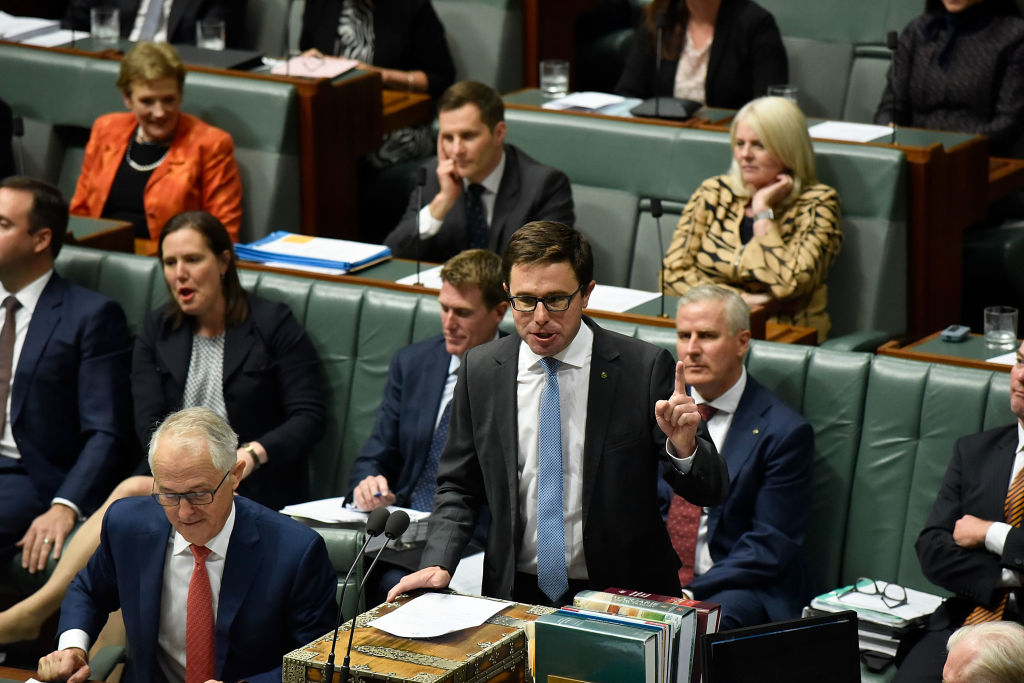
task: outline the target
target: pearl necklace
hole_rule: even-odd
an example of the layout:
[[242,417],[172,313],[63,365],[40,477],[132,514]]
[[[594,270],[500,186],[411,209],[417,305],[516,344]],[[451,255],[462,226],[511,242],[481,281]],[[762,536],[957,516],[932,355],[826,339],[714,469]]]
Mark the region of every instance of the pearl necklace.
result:
[[[140,172],[148,172],[153,170],[159,166],[164,160],[169,152],[169,145],[165,150],[163,155],[153,162],[146,164],[141,164],[133,160],[130,155],[131,143],[126,147],[125,159],[129,166],[134,170]],[[136,141],[145,145],[145,141],[141,139],[141,130],[136,136]]]

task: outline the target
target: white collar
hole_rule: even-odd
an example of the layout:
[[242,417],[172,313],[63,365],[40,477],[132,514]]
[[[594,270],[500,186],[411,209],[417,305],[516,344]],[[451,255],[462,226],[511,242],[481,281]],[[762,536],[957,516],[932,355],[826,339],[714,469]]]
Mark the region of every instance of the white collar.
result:
[[745,366],[741,366],[741,376],[733,385],[720,396],[711,401],[706,401],[700,394],[696,387],[691,387],[691,394],[696,404],[706,403],[720,412],[731,414],[735,414],[747,383],[747,374]]
[[[209,541],[204,546],[211,550],[211,555],[222,559],[226,558],[226,556],[235,519],[235,502],[232,500],[231,510],[228,517],[220,531]],[[189,549],[190,544],[176,529],[174,532],[172,554],[176,555],[191,551]]]

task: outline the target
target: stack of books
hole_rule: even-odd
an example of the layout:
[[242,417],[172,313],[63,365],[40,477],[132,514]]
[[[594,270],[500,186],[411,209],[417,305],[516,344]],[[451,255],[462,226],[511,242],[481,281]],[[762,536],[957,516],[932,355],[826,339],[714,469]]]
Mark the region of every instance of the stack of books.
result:
[[893,594],[900,595],[905,593],[906,601],[883,598],[889,583],[877,579],[868,589],[871,593],[853,589],[854,585],[844,586],[815,597],[809,607],[804,607],[803,616],[814,616],[854,609],[858,616],[858,633],[860,650],[878,660],[884,662],[891,661],[895,656],[901,640],[911,633],[923,627],[928,617],[943,601],[939,596],[908,588],[899,587]]
[[695,670],[694,654],[700,633],[710,625],[716,630],[720,615],[720,606],[686,600],[681,597],[660,596],[625,589],[611,588],[605,591],[582,591],[576,595],[573,605],[538,619],[536,623],[536,680],[545,681],[551,676],[587,681],[591,683],[685,683],[700,681],[699,662]]
[[391,258],[390,248],[380,245],[277,231],[253,243],[236,245],[235,250],[239,259],[274,266],[334,274],[343,274],[356,271]]

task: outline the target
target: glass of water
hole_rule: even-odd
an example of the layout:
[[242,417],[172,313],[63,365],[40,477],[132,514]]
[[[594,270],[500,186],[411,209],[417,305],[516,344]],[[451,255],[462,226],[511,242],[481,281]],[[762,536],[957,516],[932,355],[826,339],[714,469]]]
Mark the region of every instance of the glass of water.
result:
[[205,19],[196,22],[196,43],[197,47],[214,50],[225,50],[225,28],[224,21],[220,19]]
[[1007,306],[992,306],[984,308],[984,336],[987,345],[1008,348],[1016,346],[1017,336],[1018,309]]
[[90,32],[94,41],[104,47],[117,47],[120,37],[120,21],[119,8],[108,6],[98,6],[90,8]]
[[539,68],[539,77],[541,93],[545,99],[552,99],[567,96],[569,89],[569,62],[565,60],[553,60],[541,60]]
[[791,84],[779,84],[777,85],[772,85],[767,87],[767,95],[781,97],[789,100],[798,105],[798,86]]

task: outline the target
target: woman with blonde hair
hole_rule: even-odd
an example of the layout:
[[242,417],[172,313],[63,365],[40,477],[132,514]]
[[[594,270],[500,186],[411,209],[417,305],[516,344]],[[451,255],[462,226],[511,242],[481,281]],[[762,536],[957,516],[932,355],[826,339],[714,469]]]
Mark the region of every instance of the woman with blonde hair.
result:
[[735,116],[730,132],[734,160],[727,174],[706,179],[693,194],[683,212],[664,259],[664,289],[667,294],[682,294],[698,284],[710,283],[736,290],[749,305],[767,306],[772,321],[816,328],[819,340],[824,340],[830,327],[825,279],[843,240],[839,225],[839,196],[833,188],[818,182],[812,146],[803,114],[795,104],[781,97],[762,97],[749,102]]

